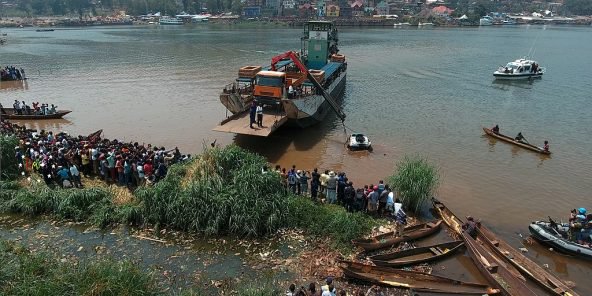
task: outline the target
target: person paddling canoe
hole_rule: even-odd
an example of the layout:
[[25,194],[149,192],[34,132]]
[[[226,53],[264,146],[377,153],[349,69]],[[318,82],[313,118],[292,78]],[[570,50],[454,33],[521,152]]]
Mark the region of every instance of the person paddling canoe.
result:
[[528,142],[522,134],[520,131],[517,136],[516,135],[515,140],[520,142],[527,143],[528,143]]
[[494,127],[491,129],[493,133],[498,134],[499,134],[500,129],[499,128],[499,127],[496,123],[495,127]]

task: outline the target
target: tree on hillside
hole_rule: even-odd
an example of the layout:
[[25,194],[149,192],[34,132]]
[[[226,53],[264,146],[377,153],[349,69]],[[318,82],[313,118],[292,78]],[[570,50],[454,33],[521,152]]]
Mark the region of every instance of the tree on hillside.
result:
[[564,5],[564,9],[568,11],[570,13],[576,15],[592,15],[592,1],[588,0],[565,0]]

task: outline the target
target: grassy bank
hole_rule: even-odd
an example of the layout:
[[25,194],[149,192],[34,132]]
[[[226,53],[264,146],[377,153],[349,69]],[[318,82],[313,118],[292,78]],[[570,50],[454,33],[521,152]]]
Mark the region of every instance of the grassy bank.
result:
[[[144,271],[137,265],[129,261],[118,261],[111,259],[64,260],[53,254],[45,252],[34,253],[17,243],[6,241],[0,241],[0,295],[58,295],[62,296],[73,295],[197,295],[212,295],[212,291],[207,291],[198,285],[181,289],[171,290],[167,283],[160,283],[158,278],[154,272]],[[278,295],[282,292],[273,281],[262,279],[248,281],[247,285],[228,285],[217,291],[221,295],[250,295],[257,296]]]
[[34,176],[30,182],[22,178],[19,183],[3,181],[0,196],[0,212],[30,215],[53,215],[59,218],[80,221],[87,221],[102,227],[115,223],[122,223],[138,225],[154,225],[156,229],[167,228],[208,235],[234,235],[242,237],[259,237],[274,233],[280,228],[301,228],[310,234],[326,238],[334,246],[344,250],[351,250],[350,240],[366,235],[377,222],[362,214],[347,213],[342,207],[317,204],[306,198],[295,196],[287,192],[281,184],[280,175],[272,172],[262,173],[261,168],[268,164],[263,157],[232,145],[222,148],[208,149],[190,162],[172,166],[165,178],[152,187],[142,187],[137,189],[131,197],[119,202],[117,187],[89,187],[85,189],[50,189],[42,182],[37,182]]
[[109,260],[104,260],[92,262],[74,262],[62,261],[47,253],[33,254],[28,250],[14,243],[0,241],[0,294],[5,295],[158,295],[163,294],[161,288],[156,285],[151,274],[143,272],[130,262],[117,262]]

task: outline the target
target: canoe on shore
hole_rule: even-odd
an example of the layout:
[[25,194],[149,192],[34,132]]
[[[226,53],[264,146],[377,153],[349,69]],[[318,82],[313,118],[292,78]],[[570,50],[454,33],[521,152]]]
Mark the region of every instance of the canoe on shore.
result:
[[483,284],[462,282],[457,280],[421,272],[403,270],[369,265],[354,262],[342,261],[347,267],[341,267],[346,277],[354,279],[381,285],[407,289],[411,289],[416,292],[443,293],[447,294],[482,295],[487,294],[494,295],[500,292]]
[[401,251],[378,255],[368,257],[373,261],[373,263],[379,266],[392,267],[400,267],[414,265],[432,261],[440,260],[454,254],[454,253],[465,245],[462,241],[454,241],[423,247],[419,247]]
[[504,266],[500,263],[499,258],[497,258],[479,242],[475,240],[466,232],[462,232],[462,236],[470,256],[472,260],[481,273],[488,281],[494,287],[500,290],[504,296],[534,296],[538,294],[529,288],[523,280],[518,278]]
[[15,112],[13,108],[3,108],[4,112],[3,111],[0,115],[4,118],[19,120],[36,120],[55,119],[59,119],[68,114],[72,112],[73,111],[67,110],[57,110],[56,113],[47,115],[19,115]]
[[[477,230],[477,241],[481,242],[486,246],[488,250],[494,253],[496,257],[503,261],[504,267],[509,270],[511,274],[516,275],[515,271],[520,273],[519,277],[523,278],[522,274],[534,281],[537,285],[546,290],[552,295],[578,295],[567,284],[544,268],[532,261],[519,251],[511,246],[506,242],[498,237],[490,230],[485,225],[481,224]],[[458,234],[462,235],[462,221],[453,214],[445,205],[434,199],[434,207],[441,216],[444,222],[452,228]],[[506,262],[511,266],[504,266]]]
[[486,134],[497,139],[513,144],[532,151],[543,154],[550,155],[551,153],[550,151],[546,151],[540,147],[535,146],[531,144],[515,140],[514,138],[501,134],[497,134],[492,131],[491,129],[487,128],[484,127],[483,130]]
[[396,237],[394,232],[390,232],[367,239],[356,239],[352,240],[352,243],[357,246],[362,247],[366,251],[371,251],[386,248],[402,242],[419,239],[437,232],[441,226],[442,220],[435,220],[435,221],[419,224],[405,228],[402,237]]

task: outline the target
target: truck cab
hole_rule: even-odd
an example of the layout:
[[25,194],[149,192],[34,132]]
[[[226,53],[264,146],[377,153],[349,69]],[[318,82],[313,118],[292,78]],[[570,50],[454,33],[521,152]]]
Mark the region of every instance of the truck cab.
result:
[[266,104],[276,105],[280,103],[281,99],[285,97],[286,73],[277,71],[261,71],[257,73],[255,78],[254,95],[258,102]]

